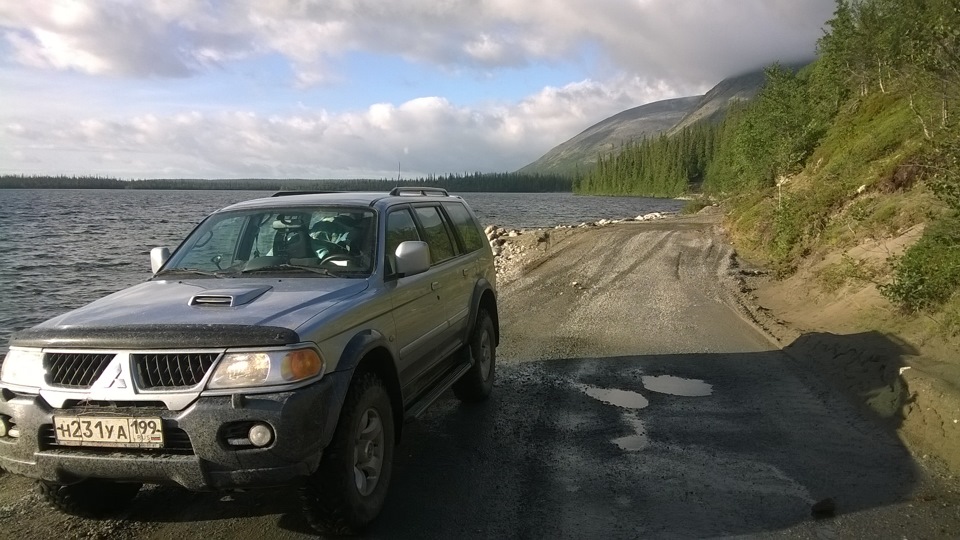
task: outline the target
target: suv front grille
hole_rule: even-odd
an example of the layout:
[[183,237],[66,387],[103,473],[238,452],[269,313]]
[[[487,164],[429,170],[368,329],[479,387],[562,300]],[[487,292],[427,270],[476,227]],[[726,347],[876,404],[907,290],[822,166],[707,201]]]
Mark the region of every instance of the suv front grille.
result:
[[90,388],[95,381],[99,378],[115,355],[111,354],[77,353],[61,353],[53,352],[44,354],[43,364],[48,374],[48,383],[54,386],[69,388]]
[[147,389],[164,388],[191,388],[200,383],[220,353],[190,353],[170,354],[135,354],[131,355],[139,380],[141,388]]

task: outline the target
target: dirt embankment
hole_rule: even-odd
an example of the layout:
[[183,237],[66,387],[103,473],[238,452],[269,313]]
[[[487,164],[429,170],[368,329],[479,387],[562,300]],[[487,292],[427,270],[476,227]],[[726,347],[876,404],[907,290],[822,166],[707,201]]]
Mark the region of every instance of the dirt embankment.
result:
[[[737,259],[735,251],[731,258],[728,301],[803,367],[844,394],[864,411],[894,429],[918,458],[946,466],[953,474],[960,474],[960,345],[939,340],[928,340],[907,331],[902,334],[890,330],[891,308],[872,282],[854,282],[838,288],[825,287],[824,281],[842,265],[873,266],[906,248],[920,232],[912,229],[901,237],[885,241],[878,241],[834,254],[803,269],[787,280],[776,280],[763,269]],[[665,220],[663,225],[673,221],[710,221],[717,236],[725,239],[720,209],[710,206],[694,217],[677,217],[660,214],[547,229],[507,230],[492,226],[485,230],[496,254],[498,278],[501,284],[512,282],[548,259],[551,248],[576,236],[576,242],[587,242],[604,227],[623,222]]]

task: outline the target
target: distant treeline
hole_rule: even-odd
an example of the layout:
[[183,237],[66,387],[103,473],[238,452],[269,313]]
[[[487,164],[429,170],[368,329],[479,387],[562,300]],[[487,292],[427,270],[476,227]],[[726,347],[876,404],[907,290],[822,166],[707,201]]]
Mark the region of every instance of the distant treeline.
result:
[[[598,166],[586,174],[577,177],[573,184],[573,190],[582,193],[609,195],[635,195],[673,197],[692,191],[699,191],[707,173],[707,169],[717,152],[717,148],[725,132],[726,123],[718,125],[702,122],[686,128],[672,137],[665,134],[623,145],[618,153],[598,157]],[[728,117],[733,116],[738,109],[735,105]]]
[[571,192],[571,179],[558,175],[507,173],[477,173],[470,174],[432,175],[424,178],[410,179],[199,179],[167,179],[127,180],[98,176],[68,176],[10,175],[0,176],[0,189],[139,189],[162,190],[248,190],[281,191],[285,190],[308,191],[387,191],[397,186],[439,187],[455,192]]

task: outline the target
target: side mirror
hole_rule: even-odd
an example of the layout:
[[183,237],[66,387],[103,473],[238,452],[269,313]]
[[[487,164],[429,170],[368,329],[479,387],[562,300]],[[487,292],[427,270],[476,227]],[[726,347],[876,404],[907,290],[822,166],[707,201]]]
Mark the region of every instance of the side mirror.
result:
[[401,277],[415,275],[424,272],[430,268],[430,256],[429,247],[427,243],[420,241],[406,241],[399,244],[395,252],[396,260],[396,272]]
[[166,263],[170,256],[170,252],[168,248],[164,247],[155,247],[150,252],[150,256],[152,272],[156,274],[165,263]]

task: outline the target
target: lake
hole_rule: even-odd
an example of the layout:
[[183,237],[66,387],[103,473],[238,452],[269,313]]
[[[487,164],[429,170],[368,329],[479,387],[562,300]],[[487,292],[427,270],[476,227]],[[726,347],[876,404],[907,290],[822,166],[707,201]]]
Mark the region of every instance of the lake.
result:
[[[0,214],[0,350],[5,351],[10,332],[28,327],[150,277],[149,250],[157,246],[175,248],[197,223],[212,211],[236,202],[270,195],[260,191],[58,190],[0,190],[4,210]],[[683,206],[684,202],[670,199],[596,197],[559,193],[462,193],[484,225],[494,224],[509,228],[549,227],[597,220],[633,217],[650,212],[676,212]]]

